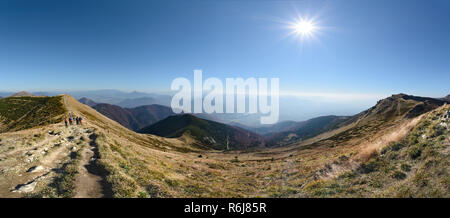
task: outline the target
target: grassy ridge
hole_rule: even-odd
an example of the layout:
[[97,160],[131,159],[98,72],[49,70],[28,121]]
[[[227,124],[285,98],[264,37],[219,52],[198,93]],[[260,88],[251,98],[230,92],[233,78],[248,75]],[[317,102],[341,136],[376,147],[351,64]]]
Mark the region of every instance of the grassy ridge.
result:
[[361,164],[357,169],[344,173],[334,179],[326,180],[319,179],[307,185],[305,189],[310,196],[317,197],[433,197],[450,197],[450,174],[448,170],[450,163],[448,151],[448,146],[450,143],[450,132],[445,126],[450,124],[449,120],[442,120],[441,118],[446,109],[441,110],[434,112],[426,119],[420,122],[405,138],[398,142],[392,142],[381,150],[378,155],[374,156],[366,162]]
[[59,122],[61,122],[63,118],[61,115],[65,113],[65,109],[63,105],[61,96],[56,96],[54,97],[9,97],[0,100],[0,121],[4,127],[0,128],[0,132],[7,131],[14,131],[21,130],[43,125]]

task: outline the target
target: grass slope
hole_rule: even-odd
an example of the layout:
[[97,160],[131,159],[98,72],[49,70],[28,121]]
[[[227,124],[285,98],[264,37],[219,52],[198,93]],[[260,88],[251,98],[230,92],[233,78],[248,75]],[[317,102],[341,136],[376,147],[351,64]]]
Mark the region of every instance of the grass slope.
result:
[[450,124],[450,119],[443,119],[443,115],[449,107],[434,111],[423,120],[405,137],[399,141],[390,143],[379,151],[379,153],[368,160],[355,169],[344,173],[330,180],[318,180],[308,185],[305,189],[310,196],[317,197],[446,197],[450,197],[450,175],[449,171],[450,161],[450,154],[449,150],[450,140],[450,134],[448,127]]
[[21,130],[53,123],[61,122],[63,118],[62,116],[65,112],[63,105],[61,96],[57,96],[55,97],[9,97],[0,100],[0,124],[0,132]]

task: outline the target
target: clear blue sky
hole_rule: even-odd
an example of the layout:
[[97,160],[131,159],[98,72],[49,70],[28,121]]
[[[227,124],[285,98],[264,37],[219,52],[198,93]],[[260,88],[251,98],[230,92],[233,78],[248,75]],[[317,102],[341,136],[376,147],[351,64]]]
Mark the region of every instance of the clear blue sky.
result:
[[[95,89],[112,88],[124,90],[155,91],[169,90],[172,79],[180,76],[191,77],[193,69],[203,69],[205,77],[279,77],[282,90],[305,92],[389,94],[400,92],[437,97],[450,94],[450,0],[395,0],[274,1],[269,0],[179,1],[82,1],[1,0],[0,5],[0,90],[20,90]],[[305,17],[315,17],[320,28],[316,38],[300,42],[297,37],[287,36],[290,31],[284,22],[293,22],[298,15]]]

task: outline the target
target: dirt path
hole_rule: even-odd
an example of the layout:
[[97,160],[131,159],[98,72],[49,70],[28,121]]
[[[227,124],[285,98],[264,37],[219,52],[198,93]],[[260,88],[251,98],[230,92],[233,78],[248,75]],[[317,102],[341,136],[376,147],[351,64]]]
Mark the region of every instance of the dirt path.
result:
[[[96,135],[85,130],[83,134],[85,138],[89,138],[88,146],[85,146],[81,152],[81,158],[79,166],[79,173],[76,178],[75,183],[75,198],[94,198],[111,197],[112,193],[110,188],[106,182],[106,171],[100,167],[96,164],[96,160],[98,157],[98,153],[97,146],[95,142]],[[67,102],[66,96],[64,96],[64,103],[67,108],[72,115],[73,113],[73,108]]]
[[96,161],[98,157],[98,153],[97,146],[95,142],[96,134],[92,134],[88,136],[90,140],[89,145],[84,147],[81,153],[82,158],[81,159],[79,169],[79,173],[76,180],[75,198],[96,198],[111,197],[111,190],[108,186],[106,182],[106,171],[97,165]]
[[92,168],[94,156],[94,152],[90,149],[96,149],[92,146],[88,146],[84,147],[81,153],[82,157],[80,163],[79,170],[79,174],[76,180],[75,198],[99,198],[103,197],[102,190],[102,184],[101,186],[102,177],[93,173]]

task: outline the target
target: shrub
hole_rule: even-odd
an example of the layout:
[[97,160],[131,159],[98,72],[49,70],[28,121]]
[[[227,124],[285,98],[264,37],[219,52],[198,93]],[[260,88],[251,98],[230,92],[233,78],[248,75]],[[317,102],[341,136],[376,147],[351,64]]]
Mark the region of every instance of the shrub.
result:
[[397,151],[401,149],[401,148],[405,146],[403,144],[399,142],[394,142],[396,143],[391,143],[391,148],[393,151]]
[[435,137],[442,135],[444,132],[444,130],[445,128],[438,124],[434,125],[431,129],[431,131],[430,136]]
[[400,171],[395,171],[392,176],[393,178],[401,180],[406,178],[406,174]]
[[405,146],[402,143],[398,142],[392,142],[390,143],[381,150],[381,154],[384,154],[388,152],[389,150],[396,151],[400,150],[400,149]]
[[411,159],[416,159],[421,156],[422,150],[419,146],[416,146],[412,147],[409,151],[408,155],[409,155]]
[[372,172],[377,171],[380,165],[379,161],[375,158],[370,160],[365,163],[362,163],[358,169],[360,173],[367,174]]
[[166,177],[165,182],[171,187],[175,187],[179,186],[179,182],[175,180],[167,179]]
[[408,172],[412,169],[411,168],[408,164],[403,163],[403,165],[402,163],[400,167],[403,171]]
[[417,173],[413,180],[416,184],[416,185],[420,187],[424,187],[428,185],[427,175],[424,174],[426,173],[420,172],[418,173]]
[[138,198],[147,198],[147,193],[142,191],[138,193]]
[[415,144],[419,142],[418,137],[419,139],[418,133],[415,133],[411,134],[408,140],[408,143],[411,144]]

